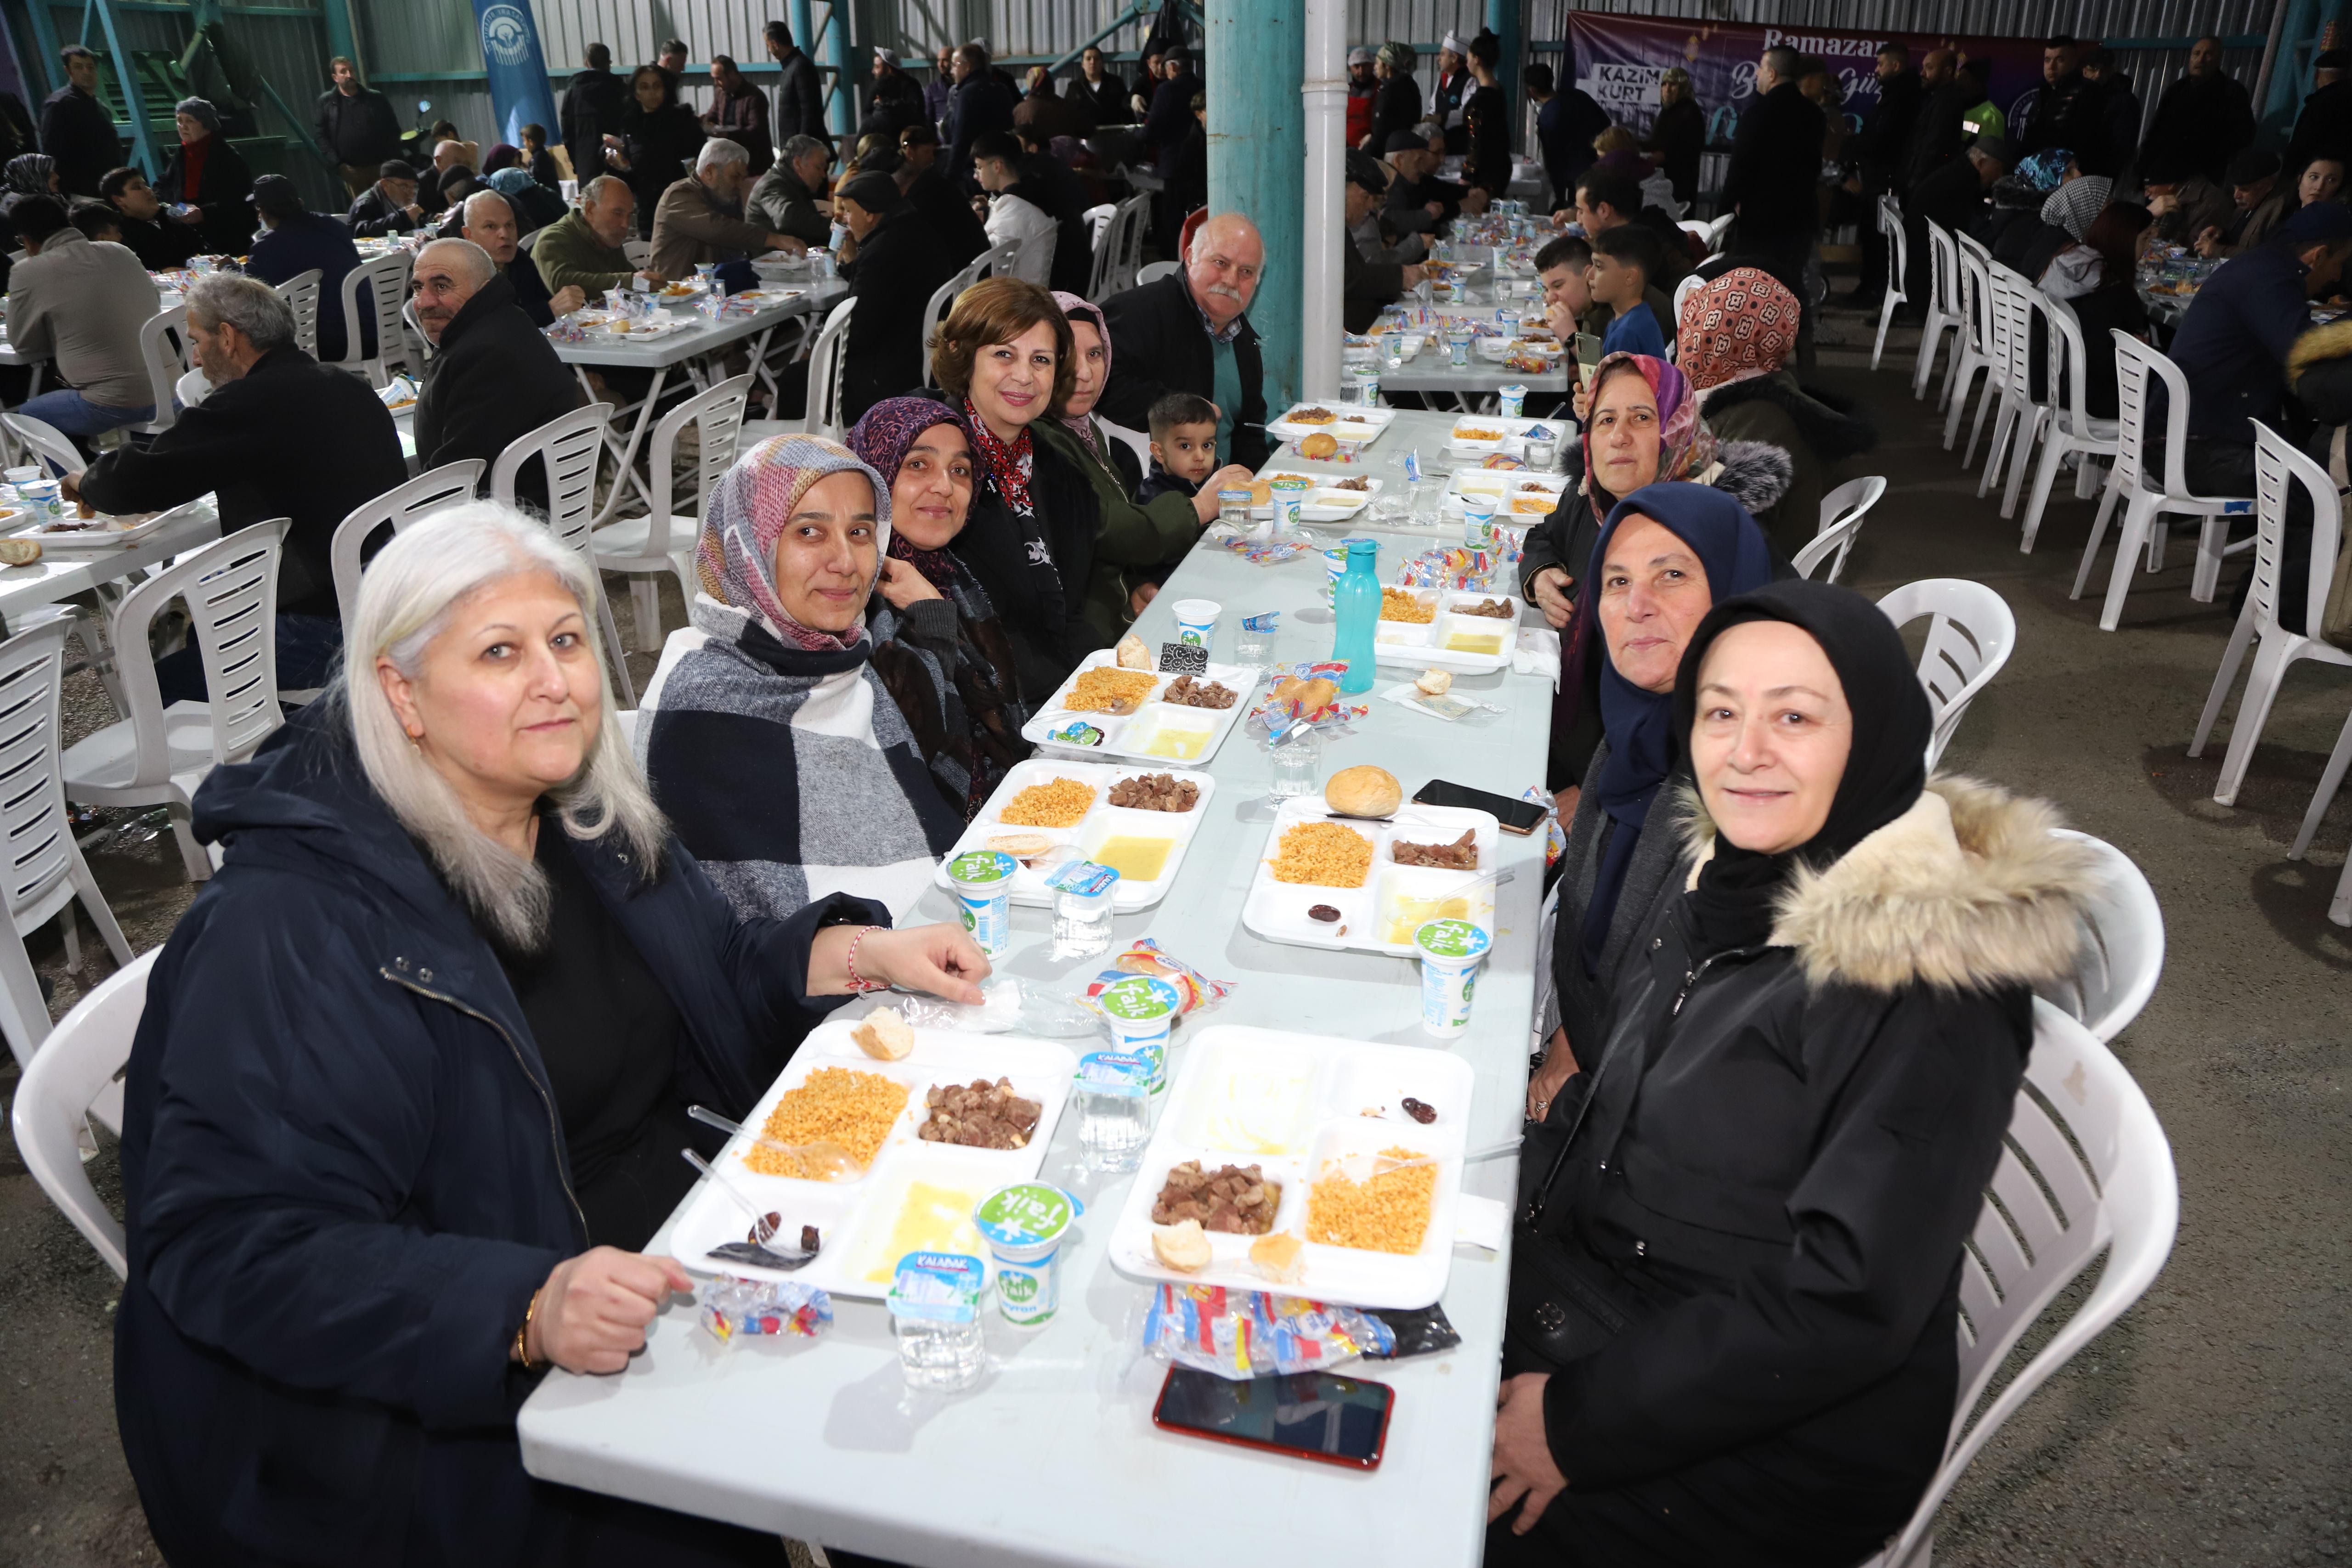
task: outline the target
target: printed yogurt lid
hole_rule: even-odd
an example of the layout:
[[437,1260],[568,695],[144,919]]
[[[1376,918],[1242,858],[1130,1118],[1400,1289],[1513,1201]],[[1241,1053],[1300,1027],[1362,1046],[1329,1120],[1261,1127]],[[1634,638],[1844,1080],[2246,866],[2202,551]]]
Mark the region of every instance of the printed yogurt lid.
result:
[[1491,946],[1492,937],[1486,929],[1470,921],[1457,918],[1445,918],[1427,922],[1416,929],[1415,945],[1425,956],[1448,959],[1471,960],[1483,956]]
[[947,870],[952,881],[971,884],[982,884],[1006,880],[1013,876],[1017,867],[1017,861],[1003,852],[983,851],[969,852],[956,857],[948,863]]
[[982,1199],[974,1210],[973,1222],[984,1238],[993,1245],[1010,1247],[1041,1246],[1057,1240],[1084,1209],[1083,1202],[1063,1189],[1040,1182],[1025,1182],[1004,1186]]
[[1149,1021],[1175,1015],[1182,1003],[1180,992],[1166,981],[1148,976],[1129,975],[1102,988],[1097,999],[1104,1013],[1112,1019],[1131,1021]]

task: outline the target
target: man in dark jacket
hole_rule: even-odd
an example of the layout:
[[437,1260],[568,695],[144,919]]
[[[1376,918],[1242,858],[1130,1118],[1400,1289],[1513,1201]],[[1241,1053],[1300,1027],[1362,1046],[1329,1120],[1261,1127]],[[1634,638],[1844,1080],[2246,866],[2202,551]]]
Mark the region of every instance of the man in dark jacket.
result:
[[2010,155],[2005,142],[1983,137],[1916,185],[1905,208],[1908,274],[1905,293],[1913,306],[1922,311],[1932,295],[1931,255],[1927,226],[1930,221],[1955,234],[1973,234],[1987,210],[1989,190],[2008,170]]
[[743,76],[731,57],[719,53],[712,57],[709,73],[714,91],[709,110],[700,117],[700,124],[708,136],[733,141],[747,151],[749,170],[755,176],[764,173],[774,161],[774,144],[771,132],[768,100],[764,93]]
[[555,318],[580,309],[586,302],[584,288],[573,283],[552,291],[537,268],[532,255],[520,246],[520,225],[511,204],[499,192],[478,191],[462,204],[462,237],[483,249],[511,287],[517,307],[539,328],[551,326]]
[[2045,39],[2042,65],[2043,83],[2030,118],[2021,132],[2012,127],[2012,148],[2021,157],[2055,147],[2072,151],[2086,173],[2113,173],[2112,170],[2091,168],[2092,162],[2104,162],[2104,124],[2101,95],[2085,80],[2078,67],[2078,44],[2070,35],[2059,34]]
[[825,121],[823,83],[814,63],[796,46],[787,23],[772,19],[765,25],[764,35],[768,53],[780,68],[781,76],[769,124],[772,135],[778,143],[794,135],[806,135],[832,141]]
[[364,380],[319,364],[296,345],[292,311],[268,284],[253,278],[225,275],[197,280],[187,299],[191,354],[213,389],[200,403],[182,410],[173,426],[143,448],[125,443],[68,480],[68,492],[110,513],[156,512],[215,493],[224,534],[279,516],[292,518],[278,581],[279,686],[296,690],[324,685],[341,629],[329,555],[334,529],[351,511],[404,482],[408,476],[394,420]]
[[1142,136],[1146,143],[1154,150],[1154,165],[1163,172],[1171,168],[1194,123],[1192,107],[1193,96],[1203,90],[1204,83],[1192,68],[1189,53],[1178,48],[1164,57],[1160,66],[1164,78],[1152,94]]
[[832,155],[829,144],[815,137],[795,134],[782,144],[780,156],[751,187],[744,204],[745,219],[777,233],[792,235],[809,246],[823,247],[830,242],[832,221],[814,205],[824,193]]
[[388,160],[379,167],[379,180],[355,200],[343,219],[354,237],[373,237],[414,232],[425,225],[426,214],[418,199],[418,179],[413,167],[401,160]]
[[2099,143],[2093,155],[2100,167],[2084,162],[2084,172],[2107,174],[2112,180],[2131,165],[2136,150],[2141,116],[2141,104],[2129,74],[2117,69],[2112,53],[2103,46],[2094,46],[2083,55],[2083,77],[2097,95]]
[[1080,75],[1070,82],[1066,92],[1084,101],[1097,126],[1127,125],[1134,120],[1129,87],[1108,68],[1106,57],[1099,46],[1090,45],[1080,54]]
[[914,390],[924,382],[926,340],[929,328],[921,308],[956,269],[924,219],[886,173],[866,172],[844,183],[835,201],[856,245],[855,257],[843,267],[857,302],[847,328],[843,374],[844,423],[853,423],[877,402]]
[[2222,44],[2217,37],[2200,37],[2189,50],[2187,72],[2164,90],[2138,153],[2142,168],[2156,164],[2200,175],[2217,185],[2223,180],[2231,157],[2252,141],[2257,128],[2246,89],[2221,70]]
[[1907,47],[1891,41],[1881,47],[1874,68],[1878,86],[1877,100],[1850,148],[1855,162],[1855,181],[1848,186],[1863,198],[1862,276],[1855,300],[1864,309],[1875,309],[1887,286],[1888,256],[1885,239],[1876,233],[1875,219],[1879,196],[1892,191],[1899,195],[1905,187],[1903,163],[1926,93],[1918,74],[1910,68]]
[[115,131],[112,115],[97,97],[98,61],[94,53],[79,44],[60,50],[68,81],[42,103],[39,133],[41,149],[54,160],[62,192],[68,196],[95,196],[101,175],[121,163],[121,142]]
[[1020,178],[1013,193],[1036,205],[1055,221],[1057,233],[1049,286],[1055,290],[1087,297],[1092,275],[1092,226],[1084,214],[1092,204],[1076,173],[1049,154],[1044,142],[1033,129],[1020,133],[1019,139],[1026,152],[1016,168]]
[[985,227],[961,190],[951,185],[934,167],[939,152],[939,135],[929,124],[918,124],[900,132],[902,162],[893,175],[950,265],[950,271],[959,270],[990,248]]
[[955,50],[952,68],[957,84],[950,97],[946,134],[947,171],[943,177],[959,189],[970,179],[972,143],[984,133],[1010,134],[1012,125],[1013,96],[992,75],[987,49],[977,43],[968,43]]
[[121,240],[151,272],[184,267],[190,258],[202,250],[203,235],[191,225],[161,221],[162,201],[138,169],[124,167],[109,171],[100,181],[99,197],[115,211]]
[[1765,51],[1755,76],[1756,99],[1740,116],[1721,197],[1725,206],[1738,212],[1738,240],[1740,250],[1773,256],[1801,272],[1811,255],[1819,224],[1818,185],[1825,126],[1822,110],[1802,94],[1798,86],[1799,57],[1795,49],[1780,45]]
[[[265,174],[255,180],[251,201],[264,232],[255,239],[243,268],[246,275],[276,287],[312,268],[320,273],[317,326],[318,355],[323,362],[345,359],[349,334],[341,297],[344,277],[361,264],[349,228],[333,216],[307,211],[293,183],[283,175]],[[372,295],[364,281],[357,287],[356,300],[362,342],[357,359],[375,355],[375,323]]]
[[1572,197],[1577,178],[1597,160],[1591,141],[1612,124],[1606,113],[1591,97],[1570,81],[1554,90],[1550,67],[1540,65],[1528,67],[1528,86],[1538,103],[1537,135],[1542,161],[1552,189],[1552,207],[1564,207]]
[[1946,165],[1960,150],[1963,139],[1962,116],[1972,101],[1958,76],[1958,55],[1950,48],[1936,48],[1924,57],[1921,78],[1922,101],[1902,159],[1902,188],[1907,193],[1927,175]]
[[1390,185],[1385,204],[1389,221],[1399,235],[1412,233],[1433,234],[1465,210],[1482,211],[1486,193],[1444,181],[1437,176],[1438,159],[1417,131],[1392,131],[1384,150],[1385,160],[1397,175]]
[[[582,388],[547,340],[516,303],[513,288],[482,248],[464,239],[431,242],[419,252],[413,271],[416,321],[435,349],[416,404],[413,426],[420,469],[470,457],[493,465],[511,442],[581,405]],[[542,508],[547,504],[544,476],[527,471],[518,496]],[[536,482],[536,494],[522,495]]]
[[1349,333],[1363,333],[1376,321],[1382,308],[1419,283],[1425,275],[1423,267],[1391,261],[1366,260],[1359,249],[1353,232],[1376,211],[1383,197],[1390,174],[1385,166],[1364,152],[1349,150],[1346,157],[1347,182],[1344,187],[1344,214],[1349,235],[1343,242],[1343,325]]
[[574,178],[583,185],[605,171],[603,136],[619,133],[628,98],[625,82],[611,70],[611,53],[604,43],[590,43],[584,54],[583,68],[567,82],[560,108],[562,135],[572,164]]
[[340,55],[329,62],[333,85],[318,99],[314,110],[314,134],[336,163],[350,199],[354,199],[376,179],[375,171],[383,161],[397,156],[400,151],[400,128],[394,110],[384,95],[362,85],[354,61]]
[[2305,98],[2296,120],[2283,167],[2294,177],[2315,157],[2326,155],[2342,159],[2352,153],[2352,50],[2338,48],[2323,51],[2314,62],[2314,91]]
[[867,98],[867,110],[858,125],[859,137],[877,133],[895,148],[900,132],[908,127],[928,120],[923,89],[900,66],[895,53],[877,45],[874,51],[874,80]]
[[1255,225],[1239,213],[1212,215],[1196,232],[1184,269],[1109,298],[1102,307],[1112,341],[1112,374],[1096,410],[1100,416],[1135,430],[1148,429],[1150,406],[1168,392],[1184,391],[1207,399],[1218,407],[1217,462],[1260,468],[1269,456],[1260,340],[1244,314],[1265,268],[1264,245]]

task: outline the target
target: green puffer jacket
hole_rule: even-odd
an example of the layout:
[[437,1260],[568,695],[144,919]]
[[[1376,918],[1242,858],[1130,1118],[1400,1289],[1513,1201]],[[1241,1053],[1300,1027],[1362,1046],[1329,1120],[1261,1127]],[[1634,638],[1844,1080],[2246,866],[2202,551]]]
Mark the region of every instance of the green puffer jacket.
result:
[[1089,452],[1075,434],[1055,419],[1039,419],[1029,426],[1034,437],[1046,444],[1087,476],[1099,499],[1100,523],[1084,607],[1085,617],[1108,642],[1119,637],[1134,619],[1128,607],[1131,589],[1148,578],[1162,576],[1184,557],[1202,530],[1192,498],[1171,492],[1139,505],[1132,497],[1141,476],[1129,473],[1119,458],[1133,463],[1130,450],[1091,420],[1100,457]]

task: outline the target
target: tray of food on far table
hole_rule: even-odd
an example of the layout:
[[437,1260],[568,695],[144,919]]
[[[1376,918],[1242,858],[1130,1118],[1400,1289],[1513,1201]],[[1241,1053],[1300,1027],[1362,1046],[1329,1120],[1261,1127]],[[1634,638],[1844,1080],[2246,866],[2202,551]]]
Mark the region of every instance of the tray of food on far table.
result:
[[1460,918],[1492,926],[1495,906],[1494,884],[1478,880],[1497,865],[1499,822],[1489,811],[1405,801],[1397,780],[1381,768],[1358,766],[1335,774],[1323,793],[1291,798],[1277,810],[1245,894],[1242,919],[1247,929],[1271,941],[1331,950],[1353,949],[1411,957],[1414,930],[1430,920]]
[[1198,672],[1160,672],[1139,639],[1131,634],[1117,648],[1090,653],[1024,726],[1021,734],[1034,746],[1090,758],[1120,758],[1153,765],[1206,766],[1244,713],[1259,672],[1244,666],[1210,663]]
[[1009,893],[1014,904],[1050,906],[1055,895],[1045,880],[1058,866],[1074,860],[1088,861],[1119,872],[1113,907],[1123,914],[1159,904],[1172,884],[1216,789],[1213,778],[1199,771],[1032,758],[1013,768],[934,873],[937,886],[952,888],[945,865],[968,851],[992,851],[1011,855],[1018,864]]

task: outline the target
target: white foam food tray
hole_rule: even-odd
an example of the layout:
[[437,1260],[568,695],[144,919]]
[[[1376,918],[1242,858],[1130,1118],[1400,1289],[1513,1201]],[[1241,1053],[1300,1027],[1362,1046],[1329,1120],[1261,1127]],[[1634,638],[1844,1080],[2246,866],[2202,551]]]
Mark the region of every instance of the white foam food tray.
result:
[[[1329,402],[1318,403],[1300,402],[1265,427],[1270,435],[1295,443],[1318,432],[1329,434],[1341,443],[1365,443],[1374,439],[1394,421],[1395,410]],[[1318,408],[1336,416],[1333,420],[1307,423],[1297,420],[1294,415]]]
[[1455,450],[1485,454],[1499,450],[1516,457],[1524,452],[1526,432],[1539,425],[1564,434],[1569,423],[1559,418],[1505,418],[1498,415],[1464,414],[1458,418],[1447,435],[1450,447]]
[[[1331,817],[1319,792],[1288,800],[1276,811],[1254,871],[1242,912],[1244,926],[1267,940],[1329,950],[1359,950],[1412,957],[1412,933],[1427,920],[1448,917],[1468,918],[1492,928],[1495,913],[1494,883],[1464,891],[1477,876],[1497,866],[1499,824],[1494,814],[1475,809],[1431,806],[1407,800],[1388,822]],[[1328,821],[1370,841],[1374,853],[1361,887],[1348,888],[1276,881],[1271,866],[1285,831],[1302,823]],[[1479,858],[1474,870],[1454,870],[1395,863],[1394,842],[1451,843],[1465,831],[1473,831]],[[1339,910],[1337,921],[1316,921],[1308,912],[1318,904]]]
[[1517,528],[1531,527],[1541,522],[1557,506],[1571,482],[1568,476],[1520,470],[1495,470],[1472,467],[1454,470],[1441,498],[1441,508],[1449,515],[1460,515],[1465,497],[1474,493],[1495,500],[1497,520]]
[[[1212,1025],[1189,1040],[1165,1108],[1109,1239],[1110,1259],[1121,1273],[1146,1280],[1282,1292],[1370,1308],[1413,1311],[1442,1297],[1450,1270],[1475,1074],[1465,1061],[1445,1050],[1379,1044],[1236,1025]],[[1152,1210],[1171,1168],[1192,1159],[1211,1172],[1227,1164],[1259,1167],[1262,1176],[1281,1186],[1274,1229],[1306,1238],[1310,1185],[1334,1160],[1369,1160],[1391,1148],[1436,1158],[1436,1177],[1428,1225],[1414,1253],[1396,1253],[1308,1241],[1301,1254],[1303,1275],[1279,1286],[1264,1277],[1247,1257],[1254,1237],[1210,1232],[1211,1262],[1189,1275],[1164,1268],[1152,1251]],[[1436,1110],[1426,1126],[1410,1118],[1400,1103],[1409,1096]]]
[[[1007,1033],[987,1034],[917,1027],[913,1052],[896,1062],[869,1059],[850,1038],[854,1020],[835,1019],[814,1030],[712,1165],[764,1211],[779,1215],[778,1245],[795,1249],[802,1226],[816,1224],[823,1242],[817,1258],[795,1272],[709,1258],[713,1246],[748,1239],[751,1220],[713,1182],[699,1182],[672,1227],[671,1251],[690,1271],[803,1281],[839,1295],[879,1299],[887,1294],[890,1273],[905,1250],[942,1249],[988,1258],[970,1220],[971,1207],[999,1186],[1035,1177],[1062,1111],[1076,1068],[1076,1055],[1062,1043]],[[779,1099],[823,1067],[880,1074],[908,1086],[908,1104],[870,1166],[854,1182],[823,1182],[760,1174],[744,1158]],[[1040,1119],[1024,1148],[993,1152],[920,1140],[916,1131],[928,1117],[924,1098],[931,1086],[1001,1078],[1040,1106]]]
[[[991,838],[1006,833],[1036,833],[1052,841],[1056,849],[1016,871],[1010,896],[1014,904],[1050,907],[1055,896],[1045,879],[1055,867],[1073,858],[1096,859],[1108,841],[1120,839],[1167,841],[1170,846],[1157,875],[1145,881],[1122,872],[1114,901],[1114,909],[1123,913],[1153,907],[1170,890],[1216,788],[1214,779],[1206,773],[1176,768],[1032,758],[1015,765],[934,873],[939,887],[952,888],[944,865],[958,854],[986,848]],[[1095,803],[1076,825],[1060,829],[1007,825],[1001,821],[1004,807],[1020,790],[1057,779],[1076,780],[1096,790]],[[1171,812],[1109,806],[1110,789],[1118,780],[1160,772],[1196,786],[1200,794],[1191,811]]]
[[[1381,620],[1375,629],[1375,660],[1385,664],[1444,669],[1464,674],[1483,674],[1509,667],[1525,601],[1508,594],[1428,588],[1397,589],[1389,590],[1411,594],[1432,611],[1433,619],[1428,622]],[[1462,607],[1496,599],[1507,600],[1511,609],[1510,620],[1461,613]],[[1458,641],[1471,645],[1452,647]]]
[[[1155,674],[1151,696],[1133,714],[1118,716],[1104,712],[1073,713],[1063,705],[1080,674],[1087,669],[1116,663],[1116,650],[1097,650],[1088,654],[1043,708],[1031,716],[1020,733],[1033,744],[1060,754],[1087,758],[1115,758],[1145,763],[1154,771],[1187,767],[1205,767],[1246,711],[1260,673],[1247,667],[1211,663],[1204,677],[1237,693],[1235,702],[1225,709],[1203,708],[1157,701],[1175,674]],[[1102,744],[1087,747],[1050,737],[1053,731],[1080,720],[1103,732]],[[1196,751],[1189,737],[1196,735],[1202,737]]]
[[[138,542],[171,519],[185,515],[177,508],[162,512],[89,519],[86,527],[60,527],[58,520],[32,524],[29,512],[20,512],[0,523],[5,537],[38,540],[45,554],[97,553],[119,549]],[[67,518],[60,521],[69,525],[78,519]]]
[[[1258,476],[1263,482],[1289,478],[1305,478],[1316,486],[1303,497],[1300,513],[1301,520],[1309,523],[1343,523],[1354,519],[1386,486],[1383,478],[1349,476],[1364,488],[1343,487],[1328,476],[1270,469]],[[1253,508],[1253,517],[1271,517],[1273,507],[1269,505]]]

